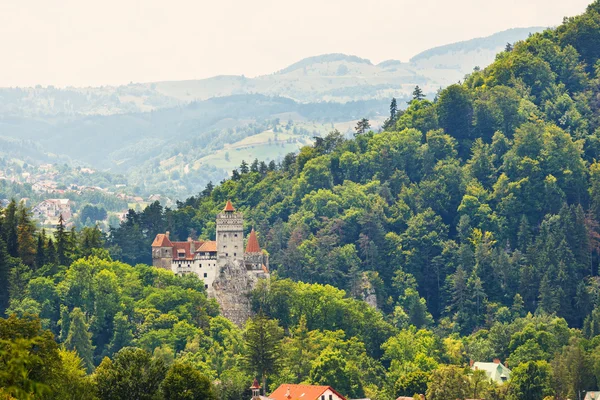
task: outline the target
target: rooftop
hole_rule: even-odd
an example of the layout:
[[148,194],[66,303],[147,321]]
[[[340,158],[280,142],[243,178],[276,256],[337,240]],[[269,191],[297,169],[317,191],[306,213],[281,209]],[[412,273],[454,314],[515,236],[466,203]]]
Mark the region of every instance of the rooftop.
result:
[[491,379],[496,382],[503,382],[507,381],[510,377],[511,371],[498,360],[493,361],[495,362],[474,362],[472,368],[475,370],[481,370],[485,371],[487,376]]
[[157,234],[156,238],[155,239],[152,244],[152,247],[173,247],[173,243],[169,240],[169,238],[167,234]]
[[245,252],[248,253],[260,253],[261,251],[255,230],[253,227],[248,238],[247,244]]
[[337,394],[341,399],[346,400],[346,398],[329,386],[304,385],[300,384],[281,384],[274,392],[270,394],[269,398],[275,400],[317,400],[328,389]]
[[234,212],[235,210],[235,209],[232,204],[230,200],[228,200],[225,207],[223,211],[228,212]]

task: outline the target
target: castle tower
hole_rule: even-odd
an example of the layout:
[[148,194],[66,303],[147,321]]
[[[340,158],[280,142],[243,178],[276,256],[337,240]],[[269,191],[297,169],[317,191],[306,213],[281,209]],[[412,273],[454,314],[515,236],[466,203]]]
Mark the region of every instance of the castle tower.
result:
[[234,206],[228,200],[223,212],[217,215],[216,224],[217,262],[221,267],[230,261],[233,262],[240,262],[244,260],[244,255],[243,218],[242,213],[236,213]]
[[164,234],[158,234],[152,244],[152,254],[153,266],[159,268],[171,270],[171,268],[173,257],[173,244],[169,238],[169,233],[168,231]]
[[268,256],[263,253],[260,247],[256,233],[253,227],[248,238],[244,256],[246,267],[250,270],[258,271],[262,271],[268,274],[268,269],[269,265]]

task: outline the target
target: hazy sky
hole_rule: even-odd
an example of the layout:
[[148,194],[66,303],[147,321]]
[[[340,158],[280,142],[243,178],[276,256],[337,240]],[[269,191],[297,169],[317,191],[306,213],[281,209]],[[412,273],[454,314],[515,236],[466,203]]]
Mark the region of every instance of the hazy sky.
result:
[[590,0],[297,0],[99,0],[0,0],[0,86],[29,86],[37,84],[61,86],[71,85],[80,86],[204,78],[221,74],[243,74],[253,76],[270,73],[308,56],[337,52],[357,55],[378,62],[388,59],[407,60],[416,53],[431,47],[490,34],[513,27],[552,26],[560,24],[563,17],[582,13]]

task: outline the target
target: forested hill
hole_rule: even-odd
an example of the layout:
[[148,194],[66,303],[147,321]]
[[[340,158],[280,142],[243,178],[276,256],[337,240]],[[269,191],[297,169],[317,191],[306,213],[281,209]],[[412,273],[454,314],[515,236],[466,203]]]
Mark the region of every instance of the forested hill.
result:
[[[330,384],[349,398],[391,399],[425,392],[428,400],[477,398],[518,400],[567,399],[600,387],[600,68],[600,2],[595,0],[581,16],[566,19],[563,25],[507,47],[492,65],[441,91],[431,102],[417,89],[406,112],[391,107],[385,132],[371,133],[364,119],[350,141],[335,131],[279,163],[245,162],[225,181],[179,203],[176,209],[164,209],[156,202],[139,214],[131,210],[124,222],[105,239],[93,228],[67,233],[61,225],[51,241],[32,227],[26,208],[12,203],[3,211],[0,262],[0,306],[22,318],[0,319],[0,394],[43,393],[35,398],[59,398],[78,389],[82,399],[147,398],[176,398],[169,393],[185,393],[194,383],[209,393],[215,380],[219,399],[239,400],[254,375],[266,378],[269,392],[282,383]],[[257,287],[251,297],[257,316],[242,330],[221,317],[196,276],[181,277],[137,263],[150,263],[150,245],[156,233],[170,231],[172,238],[184,240],[190,235],[214,239],[215,217],[229,198],[244,215],[248,232],[253,225],[270,256],[273,278]],[[469,360],[489,362],[496,358],[506,361],[512,372],[504,385],[489,381],[483,372],[468,368]],[[3,371],[22,371],[21,356],[33,366],[21,376]],[[377,310],[359,301],[375,293]],[[43,344],[44,353],[26,359],[38,342]],[[57,395],[44,397],[41,382]],[[81,368],[81,361],[92,374],[90,379]]]
[[214,216],[228,198],[247,215],[247,226],[255,225],[279,276],[308,282],[327,283],[357,294],[365,272],[378,292],[379,306],[389,314],[402,305],[405,290],[416,289],[435,320],[465,334],[489,324],[495,314],[521,300],[526,311],[556,313],[575,327],[581,327],[596,305],[598,265],[600,202],[600,91],[600,32],[598,26],[600,3],[595,2],[585,15],[569,19],[560,28],[537,34],[499,54],[492,65],[469,76],[463,84],[452,85],[440,92],[434,103],[417,94],[406,111],[397,113],[388,131],[360,133],[351,141],[334,132],[294,155],[290,154],[276,171],[263,164],[242,165],[229,180],[179,204],[178,210],[168,210],[136,244],[127,241],[146,214],[132,215],[110,238],[127,262],[149,261],[148,243],[158,231],[169,230],[181,240],[196,231],[203,238],[214,237]]

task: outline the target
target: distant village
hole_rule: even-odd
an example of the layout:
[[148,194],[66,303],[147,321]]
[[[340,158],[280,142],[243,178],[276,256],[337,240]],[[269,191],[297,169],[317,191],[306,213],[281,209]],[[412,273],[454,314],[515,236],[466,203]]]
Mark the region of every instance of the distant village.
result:
[[[56,227],[61,215],[67,227],[75,226],[98,225],[102,230],[117,225],[124,219],[129,209],[140,211],[152,202],[159,201],[164,205],[172,205],[172,200],[164,196],[155,194],[144,197],[129,193],[130,189],[125,183],[116,183],[108,185],[90,184],[88,182],[101,181],[101,174],[90,168],[69,168],[68,174],[60,170],[68,167],[54,164],[44,164],[34,167],[16,168],[14,163],[5,164],[0,166],[0,207],[5,207],[14,195],[8,190],[2,192],[1,188],[6,186],[21,187],[23,192],[17,197],[32,209],[33,217],[40,226],[51,229]],[[103,211],[95,215],[101,215],[103,219],[86,220],[85,216],[81,219],[81,211],[88,205],[96,207]],[[100,179],[93,179],[97,173]],[[72,183],[68,179],[74,176]]]

